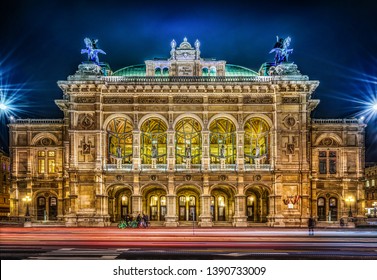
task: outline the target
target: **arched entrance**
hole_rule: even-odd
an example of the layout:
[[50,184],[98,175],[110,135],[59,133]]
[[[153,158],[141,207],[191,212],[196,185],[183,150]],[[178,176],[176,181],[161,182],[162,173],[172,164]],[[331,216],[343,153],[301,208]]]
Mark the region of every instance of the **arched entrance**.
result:
[[144,191],[143,198],[143,214],[147,214],[149,216],[149,220],[152,221],[165,221],[165,217],[167,213],[167,207],[166,190],[162,187],[158,185],[152,185],[154,186],[150,186]]
[[198,216],[200,212],[200,202],[199,198],[200,196],[196,189],[192,187],[188,186],[179,189],[177,193],[177,210],[178,220],[182,222],[187,221],[198,221]]
[[324,196],[320,195],[317,200],[317,211],[318,221],[337,221],[338,219],[338,199],[336,196],[327,194],[328,195]]
[[267,187],[260,185],[254,185],[246,189],[245,193],[246,199],[245,203],[246,207],[246,214],[248,222],[257,223],[263,223],[267,222],[267,217],[269,213],[269,207],[268,203],[269,191]]
[[108,209],[110,217],[112,222],[118,222],[123,219],[128,215],[132,215],[132,192],[130,187],[123,185],[114,185],[109,188],[108,193]]
[[210,211],[213,223],[220,222],[226,222],[231,220],[234,214],[234,194],[230,187],[226,186],[215,186],[211,191],[211,200]]
[[36,198],[37,210],[37,220],[45,220],[43,221],[50,220],[57,220],[58,210],[58,201],[56,196],[48,192],[42,194],[38,194]]

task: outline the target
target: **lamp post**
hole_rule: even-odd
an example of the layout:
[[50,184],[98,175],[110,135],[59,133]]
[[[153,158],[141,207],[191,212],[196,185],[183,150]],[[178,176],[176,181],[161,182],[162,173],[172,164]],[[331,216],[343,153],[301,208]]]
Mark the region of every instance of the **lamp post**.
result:
[[345,201],[349,203],[349,209],[348,216],[351,217],[352,217],[352,211],[351,206],[353,201],[354,203],[354,198],[351,196],[350,196],[344,200],[347,200]]
[[30,221],[29,205],[29,203],[31,200],[32,199],[28,196],[27,196],[22,199],[25,203],[26,201],[26,208],[25,221],[28,222]]

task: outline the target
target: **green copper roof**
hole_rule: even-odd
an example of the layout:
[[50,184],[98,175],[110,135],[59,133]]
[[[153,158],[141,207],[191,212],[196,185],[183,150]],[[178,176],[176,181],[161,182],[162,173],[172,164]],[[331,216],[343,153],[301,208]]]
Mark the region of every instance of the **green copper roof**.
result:
[[[133,65],[125,67],[114,72],[112,76],[126,76],[141,77],[145,77],[146,75],[146,68],[145,64],[136,64],[138,65]],[[226,72],[225,76],[256,76],[259,74],[258,73],[252,70],[242,66],[230,64],[226,64],[225,68],[225,72]]]
[[252,70],[242,66],[230,64],[226,64],[225,67],[226,76],[257,76],[258,74],[258,73]]
[[145,64],[136,64],[138,65],[133,65],[125,67],[114,72],[113,75],[114,76],[132,76],[145,77],[146,75],[146,68]]

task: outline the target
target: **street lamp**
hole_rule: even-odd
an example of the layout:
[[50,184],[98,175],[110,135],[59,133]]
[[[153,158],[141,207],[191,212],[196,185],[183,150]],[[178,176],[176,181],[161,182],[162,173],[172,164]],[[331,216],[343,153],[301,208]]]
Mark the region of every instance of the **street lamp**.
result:
[[27,196],[22,199],[25,203],[26,201],[26,211],[25,218],[27,222],[30,221],[29,205],[29,203],[31,200],[32,199],[28,196]]
[[351,196],[350,196],[344,200],[347,200],[345,201],[349,203],[349,211],[348,216],[351,217],[352,217],[352,211],[351,206],[353,201],[354,203],[354,198]]

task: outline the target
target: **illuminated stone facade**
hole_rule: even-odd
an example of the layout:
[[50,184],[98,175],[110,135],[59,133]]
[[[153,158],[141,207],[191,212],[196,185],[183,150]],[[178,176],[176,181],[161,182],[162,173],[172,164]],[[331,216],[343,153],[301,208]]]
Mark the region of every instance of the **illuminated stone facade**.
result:
[[10,213],[10,202],[9,198],[10,182],[10,159],[8,155],[2,150],[0,148],[0,219],[5,218],[3,217],[8,217]]
[[365,194],[366,202],[365,213],[367,217],[377,217],[377,165],[375,164],[365,168]]
[[56,220],[68,226],[108,226],[118,222],[126,215],[148,214],[152,223],[172,227],[192,224],[193,219],[200,227],[223,226],[247,227],[262,224],[273,227],[307,226],[307,219],[312,215],[335,225],[341,217],[348,215],[345,198],[351,195],[355,198],[356,215],[362,214],[364,205],[363,194],[364,125],[356,120],[311,120],[310,115],[320,101],[310,98],[319,83],[300,73],[295,64],[286,62],[276,66],[267,62],[256,72],[244,67],[200,57],[200,42],[196,41],[193,48],[186,39],[178,46],[173,40],[169,59],[148,60],[142,65],[128,66],[113,73],[107,64],[82,63],[75,74],[58,83],[64,98],[55,102],[64,113],[63,120],[16,120],[10,124],[10,146],[13,158],[12,173],[12,215],[23,216],[26,211],[21,199],[27,195],[32,197],[31,208],[32,220]]

